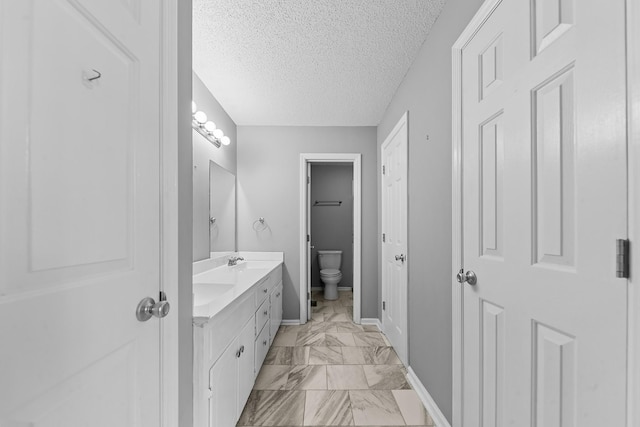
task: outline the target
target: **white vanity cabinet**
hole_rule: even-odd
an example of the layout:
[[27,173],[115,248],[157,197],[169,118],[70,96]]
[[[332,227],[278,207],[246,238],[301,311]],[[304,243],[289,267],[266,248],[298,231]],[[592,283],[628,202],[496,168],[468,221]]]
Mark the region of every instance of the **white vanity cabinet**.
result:
[[226,305],[209,317],[194,317],[194,427],[231,427],[236,425],[252,389],[257,375],[265,358],[282,318],[282,265],[280,264],[263,277],[250,284]]

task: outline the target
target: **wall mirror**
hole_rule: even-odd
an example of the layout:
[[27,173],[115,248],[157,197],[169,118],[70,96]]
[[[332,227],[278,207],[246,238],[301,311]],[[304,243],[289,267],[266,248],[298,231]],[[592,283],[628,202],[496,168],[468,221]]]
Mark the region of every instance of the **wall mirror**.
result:
[[236,251],[236,177],[231,172],[210,160],[209,169],[209,251],[214,253]]
[[236,251],[236,178],[234,174],[213,161],[202,153],[198,153],[194,151],[193,188],[193,261],[198,261],[212,257],[216,258],[217,253],[226,253]]

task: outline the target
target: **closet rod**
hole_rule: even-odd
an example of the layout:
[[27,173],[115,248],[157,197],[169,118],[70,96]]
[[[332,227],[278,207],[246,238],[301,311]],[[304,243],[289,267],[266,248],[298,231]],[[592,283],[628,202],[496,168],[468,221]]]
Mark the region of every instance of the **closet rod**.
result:
[[314,206],[341,206],[342,202],[343,201],[317,201],[317,199],[314,203]]

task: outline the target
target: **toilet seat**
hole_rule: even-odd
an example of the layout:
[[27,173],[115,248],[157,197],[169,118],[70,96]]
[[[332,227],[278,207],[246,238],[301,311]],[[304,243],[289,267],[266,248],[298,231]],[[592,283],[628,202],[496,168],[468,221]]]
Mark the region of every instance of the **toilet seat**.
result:
[[330,277],[341,275],[341,274],[340,270],[334,269],[324,269],[319,271],[321,276]]

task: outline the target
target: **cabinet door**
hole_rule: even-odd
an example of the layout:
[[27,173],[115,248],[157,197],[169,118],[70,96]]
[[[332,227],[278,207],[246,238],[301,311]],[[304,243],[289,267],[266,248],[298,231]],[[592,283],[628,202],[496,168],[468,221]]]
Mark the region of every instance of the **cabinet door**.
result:
[[280,282],[275,288],[270,296],[271,304],[270,334],[270,342],[272,343],[277,332],[280,326],[282,319],[282,294],[283,286]]
[[236,338],[223,353],[210,370],[209,381],[211,393],[209,400],[209,427],[213,427],[234,426],[237,419],[238,395],[238,363],[237,359],[238,341]]
[[255,377],[254,370],[255,326],[254,321],[254,317],[251,317],[242,330],[238,338],[240,356],[238,360],[238,403],[237,418],[239,419],[245,404],[253,387]]

